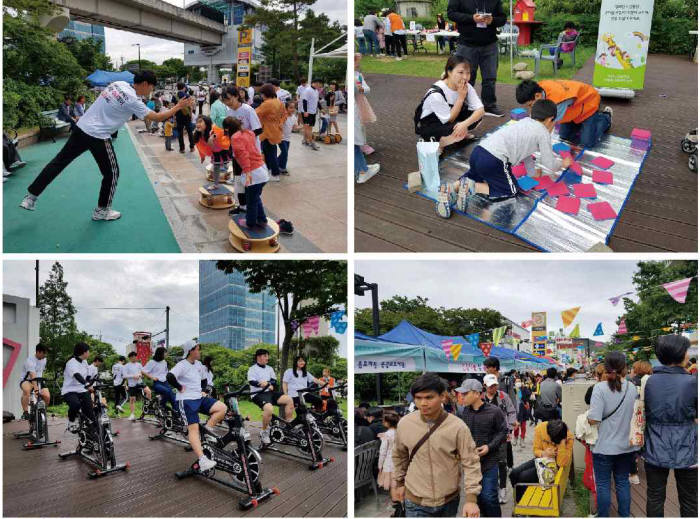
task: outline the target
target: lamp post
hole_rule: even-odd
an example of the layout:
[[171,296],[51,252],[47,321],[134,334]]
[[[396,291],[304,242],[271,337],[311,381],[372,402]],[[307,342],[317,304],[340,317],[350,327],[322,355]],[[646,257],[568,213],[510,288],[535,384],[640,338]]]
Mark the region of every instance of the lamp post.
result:
[[141,71],[140,56],[140,43],[134,43],[136,44],[132,44],[132,46],[137,46],[138,48],[138,68],[139,72]]
[[[371,291],[372,301],[373,333],[375,337],[379,335],[380,328],[379,317],[378,284],[365,282],[364,277],[356,274],[354,276],[354,294],[360,296],[364,296],[366,291]],[[375,381],[378,405],[383,405],[382,388],[382,380],[381,373],[377,373]]]

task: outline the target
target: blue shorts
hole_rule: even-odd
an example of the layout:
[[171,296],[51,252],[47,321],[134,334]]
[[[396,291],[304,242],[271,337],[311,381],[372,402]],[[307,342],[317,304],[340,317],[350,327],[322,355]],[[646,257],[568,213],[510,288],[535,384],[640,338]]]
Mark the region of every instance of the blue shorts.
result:
[[489,198],[494,199],[512,197],[516,195],[518,190],[516,181],[511,171],[511,165],[508,163],[504,164],[502,161],[480,146],[476,146],[473,150],[469,159],[470,169],[464,176],[474,180],[476,182],[483,182],[489,185]]
[[209,414],[212,406],[217,403],[216,399],[207,396],[198,399],[184,400],[179,401],[180,410],[186,420],[188,425],[196,424],[200,422],[199,413]]

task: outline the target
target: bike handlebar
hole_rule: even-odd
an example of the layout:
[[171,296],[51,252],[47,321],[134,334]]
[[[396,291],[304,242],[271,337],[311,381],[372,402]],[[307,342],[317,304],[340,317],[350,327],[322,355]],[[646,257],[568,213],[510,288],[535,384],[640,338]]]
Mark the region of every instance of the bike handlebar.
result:
[[302,393],[318,392],[325,388],[328,384],[327,382],[325,385],[319,386],[315,388],[306,388],[297,390],[297,394]]

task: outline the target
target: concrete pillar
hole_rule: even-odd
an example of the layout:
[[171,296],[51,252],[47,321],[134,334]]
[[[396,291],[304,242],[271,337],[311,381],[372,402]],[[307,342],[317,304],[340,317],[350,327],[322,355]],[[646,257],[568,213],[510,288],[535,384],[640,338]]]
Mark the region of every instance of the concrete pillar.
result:
[[[573,383],[562,385],[562,417],[572,434],[575,430],[576,418],[590,407],[586,405],[584,400],[585,394],[589,386],[593,385],[595,381],[590,381],[577,381]],[[585,449],[580,442],[574,441],[574,466],[576,470],[582,471],[585,467]]]
[[209,65],[208,68],[207,77],[207,81],[210,83],[219,83],[220,79],[217,68],[215,65]]

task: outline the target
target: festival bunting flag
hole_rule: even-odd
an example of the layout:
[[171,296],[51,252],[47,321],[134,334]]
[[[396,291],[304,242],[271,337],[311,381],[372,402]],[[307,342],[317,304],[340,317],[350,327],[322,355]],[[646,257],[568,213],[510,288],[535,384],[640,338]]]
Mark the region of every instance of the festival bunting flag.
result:
[[493,344],[493,343],[488,342],[484,342],[479,344],[479,346],[481,350],[485,357],[487,357],[490,355]]
[[532,326],[533,322],[532,320],[528,320],[521,323],[521,327],[526,328],[528,328]]
[[579,324],[576,324],[576,325],[572,331],[569,335],[570,338],[576,338],[580,337],[580,329]]
[[441,341],[441,346],[448,360],[449,360],[452,346],[453,344],[452,340],[448,339],[446,339]]
[[633,341],[637,341],[641,340],[641,337],[637,335],[633,336],[632,339]]
[[575,307],[561,312],[561,315],[564,326],[564,328],[568,327],[573,322],[581,307]]
[[450,350],[454,361],[457,361],[461,352],[462,347],[462,343],[457,343],[455,344],[453,343]]
[[302,326],[304,337],[307,338],[311,335],[312,332],[318,336],[319,330],[320,316],[312,316],[302,323]]
[[689,288],[690,283],[693,278],[688,278],[679,280],[663,284],[662,286],[666,289],[671,297],[676,301],[683,304],[685,302]]
[[473,348],[478,348],[479,346],[479,338],[480,334],[478,333],[473,333],[465,337]]
[[614,297],[610,298],[609,299],[613,306],[617,306],[617,305],[622,298],[628,295],[631,295],[635,293],[633,292],[626,292],[624,293]]
[[290,323],[290,325],[292,333],[297,332],[295,331],[299,328],[300,324],[298,320],[292,320]]
[[602,326],[602,322],[599,322],[593,334],[593,336],[600,336],[604,334]]
[[504,326],[497,328],[493,329],[492,336],[493,345],[498,345],[503,337],[505,333],[507,328],[506,326]]
[[347,322],[339,322],[337,323],[334,325],[336,332],[337,333],[341,335],[344,334],[347,328],[348,324]]
[[624,319],[621,319],[618,329],[617,334],[621,334],[619,335],[625,334],[627,333],[627,329],[626,324]]

